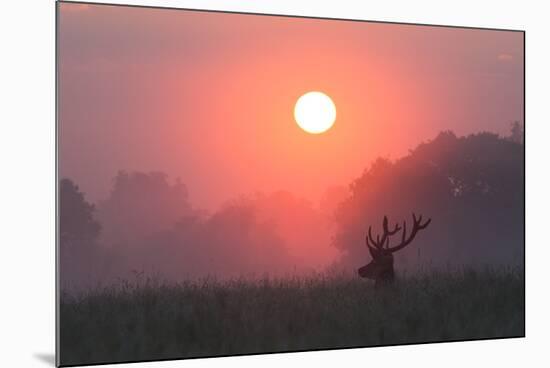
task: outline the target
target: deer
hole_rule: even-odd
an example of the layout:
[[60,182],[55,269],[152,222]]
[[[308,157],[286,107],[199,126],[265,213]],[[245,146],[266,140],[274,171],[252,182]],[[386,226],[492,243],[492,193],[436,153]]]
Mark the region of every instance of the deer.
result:
[[[365,239],[366,245],[372,258],[370,263],[358,269],[358,273],[360,277],[374,280],[376,287],[393,284],[395,277],[393,252],[394,253],[404,248],[413,241],[419,231],[425,229],[431,222],[431,218],[422,223],[422,214],[418,218],[414,212],[412,215],[413,221],[413,225],[411,233],[407,236],[407,224],[404,220],[402,227],[397,224],[391,229],[389,228],[387,216],[384,216],[382,226],[383,232],[381,236],[377,235],[375,240],[372,234],[372,227],[369,226]],[[401,241],[398,245],[390,246],[390,237],[398,233],[399,231],[403,231]]]

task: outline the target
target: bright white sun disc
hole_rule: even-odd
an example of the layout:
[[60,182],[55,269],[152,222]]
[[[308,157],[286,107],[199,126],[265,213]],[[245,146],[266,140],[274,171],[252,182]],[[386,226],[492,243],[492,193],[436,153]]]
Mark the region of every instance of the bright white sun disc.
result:
[[335,121],[336,117],[336,108],[330,97],[321,92],[313,91],[303,95],[297,100],[294,111],[295,120],[300,127],[306,132],[314,134],[319,134],[324,132],[331,128]]

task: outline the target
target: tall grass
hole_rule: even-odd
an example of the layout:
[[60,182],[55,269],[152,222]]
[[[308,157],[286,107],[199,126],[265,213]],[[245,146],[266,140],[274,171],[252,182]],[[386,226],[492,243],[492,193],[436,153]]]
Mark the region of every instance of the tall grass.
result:
[[61,363],[65,365],[125,361],[195,357],[332,348],[524,336],[524,290],[523,271],[507,269],[487,269],[482,271],[460,270],[442,272],[432,271],[402,277],[393,287],[375,290],[370,282],[342,274],[322,274],[306,277],[217,280],[213,278],[177,283],[162,282],[157,279],[139,279],[133,282],[122,281],[116,286],[92,289],[78,295],[62,293],[60,311]]

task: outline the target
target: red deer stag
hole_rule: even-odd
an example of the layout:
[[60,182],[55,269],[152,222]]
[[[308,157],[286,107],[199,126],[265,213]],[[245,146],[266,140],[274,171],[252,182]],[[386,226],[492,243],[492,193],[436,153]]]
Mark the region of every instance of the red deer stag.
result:
[[[413,228],[409,236],[407,237],[406,220],[401,228],[397,223],[391,231],[388,226],[388,220],[385,215],[383,219],[383,236],[377,235],[375,240],[372,234],[371,225],[366,236],[366,244],[372,257],[372,261],[368,264],[358,269],[358,273],[360,277],[366,278],[374,280],[377,287],[384,284],[391,284],[395,279],[393,253],[402,249],[412,242],[418,231],[426,228],[430,223],[432,219],[428,219],[426,222],[422,223],[422,216],[417,217],[413,212]],[[390,247],[390,237],[395,234],[402,229],[402,238],[400,244]]]

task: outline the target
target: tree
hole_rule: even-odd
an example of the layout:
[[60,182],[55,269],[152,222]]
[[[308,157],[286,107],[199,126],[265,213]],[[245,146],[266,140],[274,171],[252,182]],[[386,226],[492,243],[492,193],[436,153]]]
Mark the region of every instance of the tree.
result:
[[119,171],[114,180],[114,186],[108,198],[98,204],[98,217],[103,225],[102,239],[108,246],[119,245],[123,244],[129,246],[157,232],[171,228],[180,218],[193,214],[186,186],[178,180],[173,183],[169,182],[167,175],[161,172],[131,172]]
[[431,141],[421,144],[406,156],[395,161],[377,159],[350,187],[351,196],[341,204],[336,212],[337,231],[333,244],[343,252],[342,262],[347,268],[361,266],[368,257],[368,251],[364,244],[365,233],[370,224],[379,224],[381,213],[398,222],[407,219],[413,211],[433,219],[432,226],[422,234],[422,241],[403,250],[402,255],[396,262],[403,262],[401,266],[413,266],[428,262],[444,265],[448,262],[459,265],[490,263],[523,264],[523,146],[491,133],[481,133],[460,138],[451,132],[443,132]]
[[94,218],[95,205],[89,203],[85,200],[84,195],[74,183],[69,179],[62,179],[59,188],[59,207],[60,229],[60,244],[62,248],[67,250],[81,248],[89,248],[94,246],[100,233],[101,226]]
[[521,144],[523,144],[524,129],[523,128],[522,123],[521,125],[519,121],[514,121],[511,125],[511,127],[509,139],[513,142]]
[[286,251],[285,245],[273,223],[265,220],[258,213],[258,209],[254,201],[242,198],[228,203],[210,216],[202,217],[190,215],[180,218],[174,226],[138,240],[125,252],[127,264],[134,269],[137,265],[147,272],[158,272],[164,277],[175,279],[213,275],[219,277],[235,277],[252,274],[261,275],[266,274],[280,274],[291,269],[292,263]]
[[89,203],[85,200],[84,194],[74,182],[67,178],[60,180],[59,189],[59,247],[60,271],[62,282],[73,284],[78,284],[90,277],[90,273],[94,267],[93,264],[98,251],[98,245],[97,241],[100,233],[101,227],[94,217],[95,208],[93,204]]

